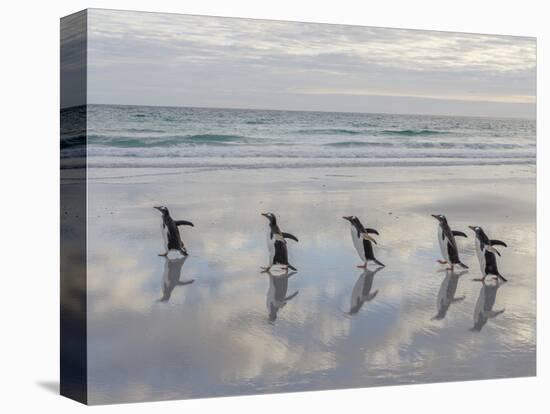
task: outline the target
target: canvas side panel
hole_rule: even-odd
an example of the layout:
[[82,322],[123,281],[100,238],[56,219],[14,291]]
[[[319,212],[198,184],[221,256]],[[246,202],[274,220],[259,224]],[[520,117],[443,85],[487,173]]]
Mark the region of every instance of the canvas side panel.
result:
[[60,121],[60,255],[60,394],[83,403],[87,403],[87,326],[86,322],[87,296],[86,290],[87,206],[86,136],[87,116],[87,11],[82,11],[61,19],[60,26],[60,96],[61,100]]

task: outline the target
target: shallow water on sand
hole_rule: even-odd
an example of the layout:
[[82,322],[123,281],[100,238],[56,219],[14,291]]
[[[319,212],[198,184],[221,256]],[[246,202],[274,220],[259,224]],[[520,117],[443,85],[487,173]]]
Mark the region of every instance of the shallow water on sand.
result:
[[[99,403],[371,386],[535,375],[535,189],[532,170],[502,179],[494,170],[468,168],[470,175],[443,167],[428,171],[416,169],[339,169],[284,172],[277,170],[237,171],[162,171],[92,170],[89,186],[88,336],[90,403]],[[286,276],[280,271],[260,274],[260,266],[265,265],[267,221],[259,214],[265,210],[276,213],[282,230],[295,234],[300,242],[289,241],[290,261],[299,271]],[[500,269],[510,282],[503,284],[475,282],[480,275],[469,225],[481,225],[491,237],[507,241],[509,248],[501,248]],[[436,223],[429,213],[446,213],[453,228],[468,233],[468,239],[458,240],[468,271],[449,272],[436,263],[439,253],[436,238]],[[162,249],[158,212],[151,207],[160,203],[168,206],[174,218],[193,221],[195,227],[180,227],[190,255],[186,260],[169,260],[156,256]],[[354,250],[347,223],[340,216],[354,214],[380,232],[375,252],[386,268],[371,267],[365,272],[355,267],[360,262]]]

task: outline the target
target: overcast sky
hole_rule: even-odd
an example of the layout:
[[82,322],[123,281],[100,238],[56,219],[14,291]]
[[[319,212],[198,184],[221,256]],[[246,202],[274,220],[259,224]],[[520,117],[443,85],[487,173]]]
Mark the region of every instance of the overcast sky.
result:
[[536,41],[532,38],[318,24],[102,10],[91,9],[88,15],[88,99],[90,103],[335,111],[492,116],[535,117],[536,83]]

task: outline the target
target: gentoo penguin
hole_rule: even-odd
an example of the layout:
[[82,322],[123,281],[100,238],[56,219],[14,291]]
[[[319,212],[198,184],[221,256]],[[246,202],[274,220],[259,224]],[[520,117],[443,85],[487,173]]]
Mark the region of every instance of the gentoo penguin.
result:
[[451,230],[449,225],[445,216],[440,214],[438,215],[432,214],[432,217],[438,220],[439,224],[438,229],[438,241],[442,255],[445,260],[437,260],[441,264],[449,264],[450,266],[449,270],[452,270],[455,264],[458,264],[462,267],[468,269],[468,266],[462,263],[459,258],[458,247],[454,236],[468,237],[463,232]]
[[269,230],[267,234],[267,240],[269,255],[269,266],[261,268],[265,271],[269,271],[273,265],[282,265],[285,270],[291,269],[296,271],[296,268],[289,264],[288,260],[287,243],[285,239],[291,239],[297,242],[299,241],[293,234],[282,232],[279,227],[275,215],[272,213],[260,213],[269,220]]
[[437,314],[431,319],[440,320],[444,319],[451,304],[464,300],[466,296],[455,297],[459,279],[462,275],[469,272],[465,270],[459,273],[455,273],[454,270],[446,269],[446,275],[440,287],[437,299]]
[[344,216],[342,218],[350,222],[351,228],[350,226],[351,237],[358,254],[365,264],[361,265],[357,265],[358,268],[367,268],[368,261],[373,261],[380,266],[385,267],[385,265],[376,259],[374,255],[372,243],[377,244],[374,238],[373,238],[368,234],[373,234],[380,235],[377,230],[370,228],[365,228],[357,216]]
[[288,281],[290,277],[297,273],[295,271],[278,275],[273,275],[270,271],[266,271],[269,277],[269,287],[267,293],[266,304],[268,312],[268,318],[270,323],[274,323],[277,318],[278,311],[282,308],[291,300],[298,295],[298,291],[296,291],[290,295],[287,296],[288,286]]
[[185,281],[180,281],[181,276],[181,272],[183,265],[187,259],[187,256],[185,256],[174,259],[165,258],[164,270],[163,274],[162,283],[162,293],[163,295],[161,299],[158,300],[161,302],[166,302],[170,299],[172,292],[176,286],[181,286],[193,283],[194,281],[193,279]]
[[163,206],[153,207],[162,213],[161,222],[161,230],[164,242],[165,252],[158,255],[167,257],[170,251],[176,251],[185,256],[188,254],[180,235],[178,227],[182,225],[191,226],[195,226],[191,222],[183,220],[173,220],[170,215],[169,210]]
[[377,296],[379,291],[377,290],[371,293],[374,278],[375,274],[384,267],[379,267],[373,271],[365,269],[356,282],[353,288],[351,298],[349,315],[357,314],[362,307],[365,302],[369,302]]
[[503,313],[506,309],[497,310],[493,310],[496,299],[497,292],[500,285],[498,279],[492,284],[486,284],[484,280],[475,306],[473,318],[474,325],[471,329],[471,331],[479,332],[490,318],[494,318]]
[[506,243],[499,240],[490,240],[482,228],[478,226],[469,226],[469,228],[475,232],[476,238],[475,247],[476,245],[476,254],[480,265],[480,269],[483,276],[482,281],[489,275],[493,275],[504,282],[508,281],[498,272],[496,255],[500,256],[500,253],[492,246],[498,245],[507,247]]

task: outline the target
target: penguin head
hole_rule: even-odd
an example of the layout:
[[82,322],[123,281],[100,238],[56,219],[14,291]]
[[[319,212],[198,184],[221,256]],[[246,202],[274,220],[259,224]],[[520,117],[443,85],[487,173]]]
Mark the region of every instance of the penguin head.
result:
[[468,226],[471,230],[475,232],[477,238],[483,239],[487,239],[487,238],[483,229],[479,226]]
[[479,234],[483,231],[481,227],[477,226],[468,226],[469,228],[477,234]]
[[343,216],[342,218],[345,220],[349,221],[352,226],[356,226],[361,225],[360,221],[357,216],[353,216],[353,215],[351,216]]
[[432,218],[433,217],[438,220],[441,224],[447,224],[447,220],[445,216],[441,214],[432,214]]
[[163,216],[165,216],[169,215],[169,210],[164,206],[155,206],[154,208],[158,210],[162,213]]
[[265,217],[269,220],[270,224],[276,224],[276,218],[274,214],[269,212],[267,213],[261,213],[261,215]]

